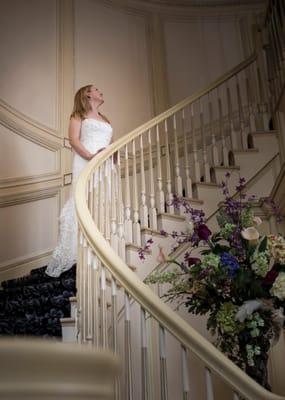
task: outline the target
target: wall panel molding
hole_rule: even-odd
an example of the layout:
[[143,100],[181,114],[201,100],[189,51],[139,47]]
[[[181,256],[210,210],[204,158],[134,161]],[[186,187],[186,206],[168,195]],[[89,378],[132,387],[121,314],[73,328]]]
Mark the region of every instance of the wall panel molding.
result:
[[[104,3],[107,5],[114,7],[122,8],[130,12],[145,13],[156,12],[166,17],[173,18],[182,18],[179,20],[185,20],[192,21],[202,16],[212,18],[221,18],[225,17],[227,18],[231,16],[242,15],[246,16],[250,13],[255,13],[264,12],[266,7],[266,1],[255,4],[243,4],[214,6],[180,5],[155,4],[144,0],[100,0],[100,3]],[[99,0],[92,0],[97,1]]]
[[56,196],[59,194],[62,187],[62,178],[59,176],[58,178],[51,181],[21,186],[16,188],[15,187],[7,188],[1,190],[0,203],[0,208],[31,202]]

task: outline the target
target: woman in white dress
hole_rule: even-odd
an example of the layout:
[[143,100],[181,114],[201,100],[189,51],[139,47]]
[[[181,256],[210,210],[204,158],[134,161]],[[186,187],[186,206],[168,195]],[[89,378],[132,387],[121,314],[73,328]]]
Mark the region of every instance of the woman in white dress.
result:
[[74,153],[72,171],[72,192],[70,197],[65,204],[61,211],[59,219],[59,240],[46,269],[46,273],[50,276],[57,277],[63,272],[71,268],[77,262],[77,232],[78,226],[74,201],[74,190],[76,181],[81,171],[92,158],[109,145],[112,141],[113,130],[109,120],[97,110],[104,102],[102,93],[93,85],[88,85],[81,88],[76,92],[74,100],[74,107],[70,118],[69,127],[69,139]]

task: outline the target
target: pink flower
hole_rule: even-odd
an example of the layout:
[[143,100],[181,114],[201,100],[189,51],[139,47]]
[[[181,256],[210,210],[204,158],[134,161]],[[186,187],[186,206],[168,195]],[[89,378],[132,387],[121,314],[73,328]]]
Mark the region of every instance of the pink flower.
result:
[[167,259],[163,251],[163,247],[159,245],[158,248],[159,246],[159,253],[156,259],[158,263],[162,263],[167,261]]

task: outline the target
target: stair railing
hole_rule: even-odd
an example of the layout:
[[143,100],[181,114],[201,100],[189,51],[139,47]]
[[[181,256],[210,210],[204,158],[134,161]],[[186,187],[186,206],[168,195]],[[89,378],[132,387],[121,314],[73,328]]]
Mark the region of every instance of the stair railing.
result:
[[[138,247],[142,245],[141,228],[160,230],[160,216],[166,212],[174,214],[175,210],[171,202],[174,193],[187,197],[191,202],[193,183],[211,183],[211,166],[229,166],[229,152],[238,149],[247,150],[247,134],[259,129],[266,130],[269,124],[268,104],[273,102],[267,82],[266,69],[262,49],[205,89],[186,99],[124,136],[91,161],[78,179],[75,194],[76,208],[79,222],[77,278],[78,300],[78,337],[81,342],[111,349],[122,356],[124,363],[123,378],[114,385],[116,399],[168,399],[179,398],[188,399],[194,389],[190,385],[193,375],[190,364],[194,354],[203,366],[207,400],[214,400],[214,375],[229,388],[229,396],[235,400],[243,397],[249,400],[280,400],[285,398],[266,391],[251,379],[158,298],[127,266],[126,243]],[[124,306],[124,318],[118,319],[116,312]],[[172,391],[178,384],[181,388],[181,394]]]

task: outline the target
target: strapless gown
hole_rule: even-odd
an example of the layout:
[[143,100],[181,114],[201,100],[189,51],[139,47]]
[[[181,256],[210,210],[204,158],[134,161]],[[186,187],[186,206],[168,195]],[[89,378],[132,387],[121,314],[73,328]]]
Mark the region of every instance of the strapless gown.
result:
[[[71,268],[77,261],[77,244],[78,224],[75,209],[74,194],[75,184],[79,175],[88,162],[88,161],[75,152],[74,153],[72,171],[72,192],[69,198],[62,208],[59,218],[59,236],[57,245],[47,266],[46,273],[50,276],[57,277],[63,272]],[[96,153],[99,149],[109,145],[113,134],[112,126],[106,122],[91,118],[87,118],[82,121],[81,128],[80,141],[89,152]]]

